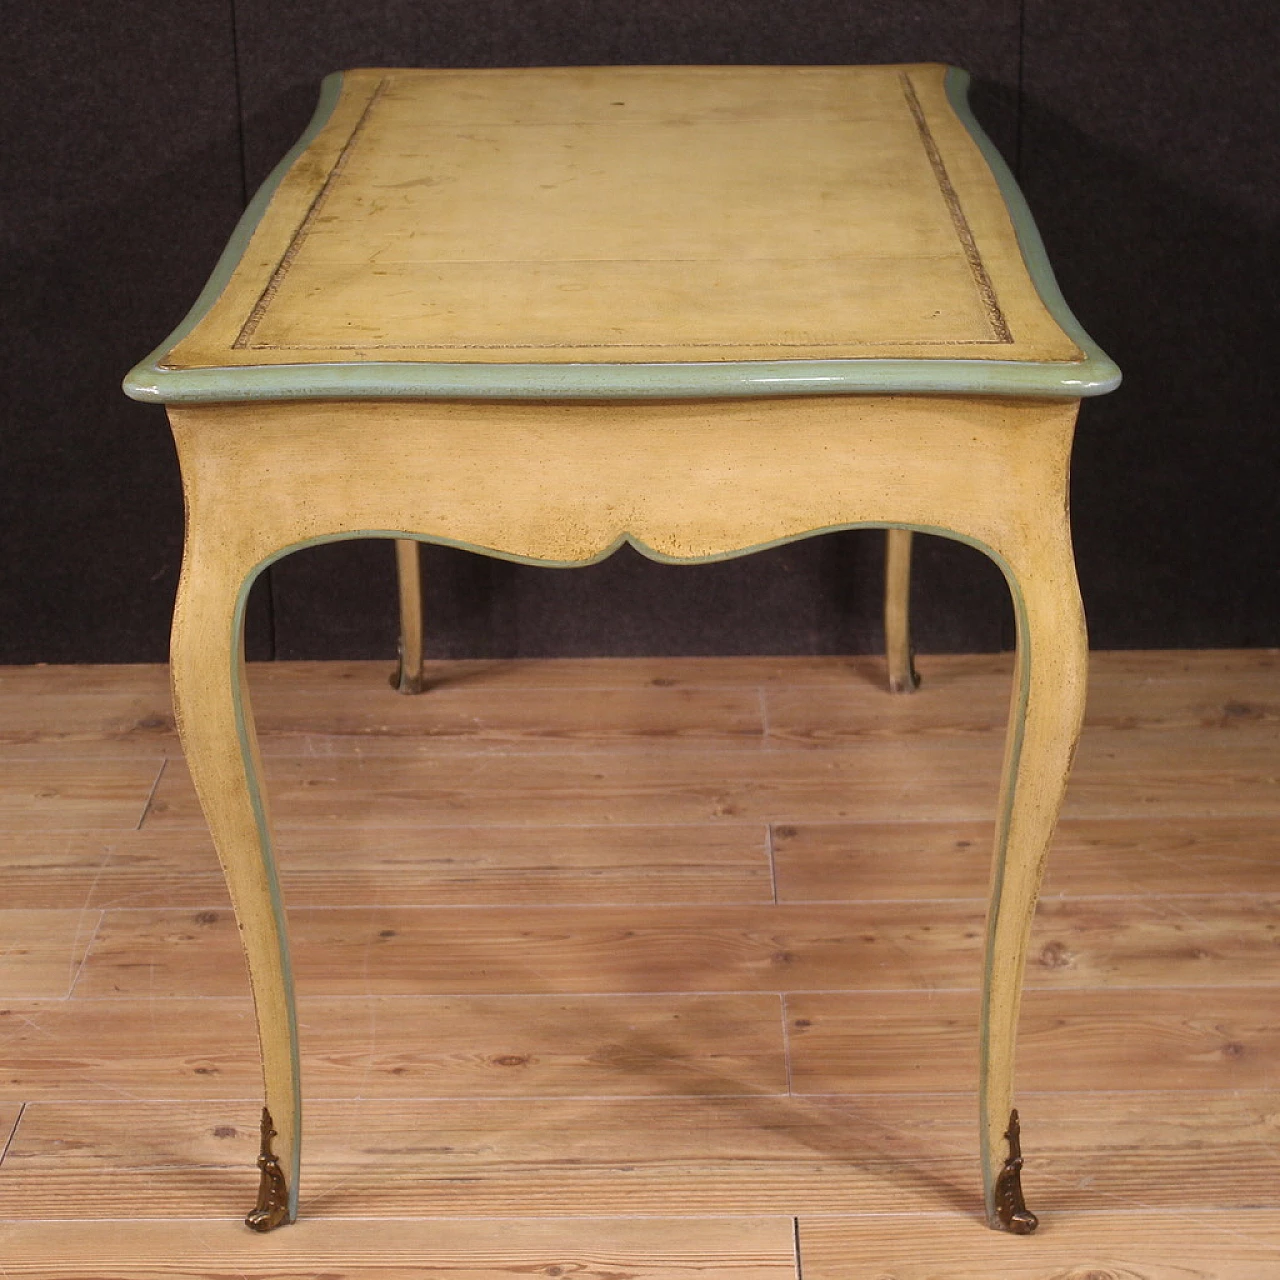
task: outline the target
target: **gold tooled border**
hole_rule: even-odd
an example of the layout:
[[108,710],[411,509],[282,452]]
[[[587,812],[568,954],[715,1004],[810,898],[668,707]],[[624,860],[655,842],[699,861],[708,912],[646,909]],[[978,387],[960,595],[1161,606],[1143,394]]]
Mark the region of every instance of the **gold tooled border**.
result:
[[389,82],[389,78],[385,77],[379,81],[319,191],[316,195],[264,289],[255,303],[232,345],[233,349],[282,349],[268,345],[253,345],[252,339],[319,214],[366,125],[372,109],[379,100]]
[[[1012,344],[1014,339],[961,204],[908,72],[902,71],[898,80],[952,223],[993,336],[989,339],[918,340],[897,345],[922,347]],[[324,182],[232,344],[232,349],[319,351],[341,351],[358,349],[350,346],[253,343],[254,336],[362,134],[373,109],[390,83],[390,76],[380,79]],[[664,349],[671,344],[615,343],[503,344],[455,343],[447,344],[361,343],[359,350],[447,350]],[[794,343],[774,341],[760,344],[774,348],[837,349],[863,345],[882,345],[878,342]],[[744,343],[681,342],[681,348],[726,349],[743,347]]]

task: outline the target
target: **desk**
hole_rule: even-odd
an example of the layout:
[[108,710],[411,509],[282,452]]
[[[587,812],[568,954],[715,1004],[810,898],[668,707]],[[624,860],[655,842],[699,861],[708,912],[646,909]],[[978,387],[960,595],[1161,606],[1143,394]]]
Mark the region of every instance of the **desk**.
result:
[[286,932],[241,652],[246,592],[260,570],[295,548],[356,536],[397,539],[410,605],[415,541],[439,542],[525,563],[566,566],[597,562],[626,541],[659,562],[710,562],[833,529],[889,528],[895,682],[908,685],[902,586],[911,531],[939,533],[977,546],[1004,570],[1016,608],[1018,656],[996,833],[983,989],[979,1137],[988,1222],[1016,1233],[1035,1229],[1021,1193],[1018,1119],[1012,1105],[1013,1052],[1026,945],[1041,873],[1083,715],[1087,646],[1070,544],[1066,479],[1078,401],[1117,386],[1118,372],[1075,323],[1057,290],[1023,199],[966,107],[964,73],[933,65],[856,68],[593,68],[492,71],[359,70],[328,78],[312,125],[256,197],[188,320],[125,381],[130,396],[166,403],[180,455],[188,531],[173,632],[172,673],[179,732],[242,927],[263,1053],[265,1087],[259,1203],[248,1224],[265,1231],[296,1216],[301,1132],[297,1039]]

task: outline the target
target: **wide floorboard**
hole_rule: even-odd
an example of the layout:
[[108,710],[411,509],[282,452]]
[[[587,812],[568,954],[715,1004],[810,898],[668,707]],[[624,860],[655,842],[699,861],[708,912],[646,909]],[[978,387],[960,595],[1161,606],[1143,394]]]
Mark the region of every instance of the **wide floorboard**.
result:
[[163,667],[0,668],[0,1276],[55,1280],[527,1279],[615,1280],[1269,1280],[1280,1268],[1280,657],[1265,651],[1095,654],[1086,731],[1037,916],[1021,1024],[1019,1080],[1027,1198],[1043,1222],[1034,1238],[1004,1238],[982,1226],[976,1151],[976,1039],[985,889],[1011,668],[1009,656],[921,658],[922,690],[892,698],[873,659],[676,659],[430,663],[425,696],[392,694],[385,663],[278,663],[251,668],[296,965],[307,1105],[301,1222],[263,1238],[242,1227],[255,1191],[259,1078],[251,1006],[233,918],[175,732]]

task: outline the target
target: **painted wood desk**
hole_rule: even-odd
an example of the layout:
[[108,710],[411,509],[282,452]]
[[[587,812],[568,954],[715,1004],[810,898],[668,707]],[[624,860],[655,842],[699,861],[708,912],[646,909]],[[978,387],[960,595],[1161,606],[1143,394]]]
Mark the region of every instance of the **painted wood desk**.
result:
[[989,1223],[1019,1233],[1035,1228],[1023,1201],[1011,1072],[1025,952],[1041,872],[1082,719],[1087,648],[1066,515],[1068,460],[1079,400],[1117,386],[1118,372],[1075,323],[1058,293],[1024,202],[966,106],[964,73],[933,65],[856,68],[618,68],[494,71],[359,70],[328,78],[312,125],[256,197],[187,321],[125,381],[130,396],[167,404],[180,456],[189,522],[171,649],[174,694],[183,744],[242,927],[263,1053],[266,1095],[259,1202],[248,1223],[264,1231],[296,1216],[301,1126],[297,1039],[285,926],[242,658],[242,621],[249,584],[270,562],[299,547],[358,536],[398,539],[410,605],[417,539],[545,566],[593,563],[626,541],[660,562],[711,562],[829,530],[878,525],[890,531],[891,656],[898,684],[908,684],[903,587],[910,531],[939,533],[977,546],[1003,569],[1015,603],[1018,655],[995,844],[981,1022],[980,1149]]

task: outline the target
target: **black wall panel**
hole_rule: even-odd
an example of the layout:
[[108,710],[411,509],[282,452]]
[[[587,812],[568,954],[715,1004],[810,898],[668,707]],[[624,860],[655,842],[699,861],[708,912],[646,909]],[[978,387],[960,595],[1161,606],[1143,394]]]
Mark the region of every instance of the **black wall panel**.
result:
[[189,306],[241,208],[242,183],[230,10],[189,0],[164,6],[129,0],[108,5],[46,4],[6,9],[4,47],[5,142],[0,151],[0,305],[5,363],[0,385],[0,662],[162,660],[180,558],[182,511],[176,464],[163,410],[131,403],[118,390],[122,374],[169,330]]
[[1280,510],[1279,338],[1277,108],[1274,78],[1280,22],[1270,5],[1238,2],[1203,6],[1135,0],[1120,6],[1101,0],[1027,0],[1021,176],[1063,286],[1082,320],[1124,370],[1126,381],[1117,394],[1086,406],[1076,448],[1073,514],[1079,571],[1096,647],[1259,645],[1280,643],[1280,598],[1275,539]]
[[[8,361],[0,380],[0,662],[150,660],[163,657],[180,547],[181,500],[163,411],[124,400],[118,380],[180,318],[212,265],[245,197],[307,123],[322,75],[352,65],[490,66],[568,63],[954,61],[979,75],[978,113],[1019,168],[1070,302],[1128,375],[1119,394],[1085,406],[1076,458],[1074,505],[1081,575],[1096,645],[1271,645],[1280,641],[1280,606],[1272,545],[1279,438],[1274,428],[1276,299],[1276,105],[1265,76],[1274,62],[1276,22],[1262,0],[1221,4],[1021,0],[985,4],[654,0],[225,0],[80,6],[60,0],[6,17],[0,303]],[[881,535],[854,531],[708,567],[657,566],[628,550],[590,570],[540,570],[432,547],[425,553],[429,650],[445,656],[666,652],[858,652],[878,644]],[[299,553],[278,564],[253,595],[250,649],[259,657],[391,655],[394,643],[394,582],[389,544],[349,543]],[[977,552],[936,539],[918,539],[917,628],[921,649],[994,649],[1011,643],[1004,584]]]

